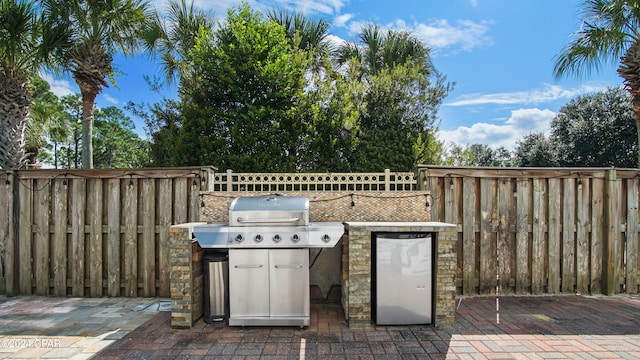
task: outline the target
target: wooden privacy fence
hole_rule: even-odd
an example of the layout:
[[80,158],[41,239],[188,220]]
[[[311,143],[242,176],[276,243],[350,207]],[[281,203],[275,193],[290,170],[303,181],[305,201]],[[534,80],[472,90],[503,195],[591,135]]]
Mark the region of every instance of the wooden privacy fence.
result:
[[459,236],[458,249],[458,291],[465,295],[499,293],[537,294],[550,293],[596,293],[613,294],[623,292],[638,293],[638,274],[639,170],[624,169],[510,168],[464,168],[420,166],[417,170],[420,188],[432,193],[431,215],[433,220],[457,224]]
[[170,296],[169,281],[169,264],[168,229],[171,224],[199,221],[199,192],[208,189],[208,180],[213,173],[214,168],[173,168],[168,169],[120,170],[32,170],[4,171],[0,177],[0,292],[7,295],[104,296]]
[[213,168],[185,168],[129,170],[27,170],[0,172],[0,294],[14,295],[23,294],[67,296],[170,296],[168,230],[171,224],[199,221],[202,192],[355,191],[430,191],[429,206],[432,220],[458,224],[458,292],[465,295],[500,293],[639,293],[638,239],[640,170],[608,169],[461,168],[420,166],[412,173],[303,174],[283,174],[215,173]]

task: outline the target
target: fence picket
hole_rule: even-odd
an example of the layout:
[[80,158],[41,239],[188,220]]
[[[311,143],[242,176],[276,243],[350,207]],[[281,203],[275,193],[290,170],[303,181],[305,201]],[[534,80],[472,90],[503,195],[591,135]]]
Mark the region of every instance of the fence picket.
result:
[[480,271],[479,292],[482,294],[495,293],[496,277],[497,272],[496,259],[496,242],[493,231],[494,201],[494,180],[483,178],[480,181],[480,206],[481,210],[480,229]]
[[174,199],[173,204],[173,218],[174,224],[186,223],[188,220],[188,198],[187,194],[188,192],[188,188],[187,184],[189,179],[183,178],[178,178],[174,180],[173,195]]
[[475,222],[476,216],[476,183],[474,178],[466,177],[463,180],[463,208],[462,206],[463,233],[462,240],[463,294],[468,295],[472,295],[477,293],[478,277],[476,254],[477,245],[476,238]]
[[523,294],[529,291],[529,287],[531,283],[531,275],[529,263],[529,254],[533,251],[529,247],[529,225],[530,203],[531,193],[528,179],[519,179],[517,183],[517,199],[516,222],[516,259],[515,263],[516,269],[516,293]]
[[34,179],[18,179],[18,185],[19,209],[18,216],[20,220],[18,242],[19,284],[19,289],[21,294],[30,295],[32,294],[33,269],[32,264],[32,247],[33,231],[32,227],[33,219],[33,194],[32,190],[34,186]]
[[155,179],[142,179],[142,186],[140,199],[141,203],[140,208],[143,214],[142,221],[142,243],[140,256],[139,260],[142,265],[143,296],[148,297],[156,296],[156,287],[155,250],[155,204],[156,200],[155,187]]
[[626,251],[627,256],[626,267],[626,289],[628,293],[634,294],[638,294],[638,285],[639,281],[638,276],[638,252],[639,248],[638,243],[638,203],[639,199],[638,192],[639,181],[636,177],[628,180],[627,187],[627,217],[626,238],[627,242]]
[[511,230],[513,207],[513,182],[509,179],[501,179],[496,181],[498,188],[498,203],[497,207],[498,223],[497,248],[500,294],[513,293],[512,285],[515,285],[515,242],[513,238]]
[[592,192],[591,207],[591,211],[590,262],[590,293],[594,294],[603,292],[603,270],[604,248],[604,237],[606,233],[604,226],[604,203],[605,183],[605,179],[598,179],[594,178],[591,182]]
[[548,232],[548,255],[547,288],[547,292],[554,295],[560,291],[560,279],[561,275],[560,271],[561,253],[560,255],[561,247],[561,204],[560,179],[553,178],[549,179],[548,196],[548,217],[549,221]]
[[617,260],[619,256],[618,252],[620,240],[619,225],[619,207],[618,203],[620,196],[619,184],[616,180],[616,170],[608,170],[606,176],[604,205],[605,233],[604,238],[603,257],[605,264],[603,271],[606,286],[603,290],[606,295],[612,295],[619,292],[618,283],[618,277],[619,277]]
[[170,282],[161,280],[165,279],[169,279],[170,273],[170,259],[169,228],[171,224],[172,204],[172,181],[169,179],[160,179],[158,182],[158,198],[156,202],[158,217],[158,226],[160,231],[158,235],[158,277],[159,281],[158,288],[158,296],[165,297],[170,297]]
[[138,264],[137,260],[138,248],[137,230],[138,216],[138,182],[131,179],[121,181],[123,192],[123,201],[124,207],[122,212],[124,228],[124,266],[123,270],[125,296],[130,297],[138,297]]
[[561,292],[571,293],[575,291],[576,268],[575,265],[575,221],[576,205],[575,200],[576,196],[574,179],[563,179],[562,206],[562,238],[561,249],[562,263]]
[[50,199],[50,183],[48,179],[39,179],[34,182],[34,205],[33,212],[35,228],[33,242],[34,246],[33,251],[33,265],[35,281],[35,295],[45,296],[49,294],[49,285],[50,274],[49,267],[50,263],[49,259],[50,253],[49,229]]
[[579,178],[577,189],[577,210],[576,233],[576,247],[575,251],[576,271],[576,291],[585,294],[589,292],[589,231],[590,213],[589,215],[590,201],[590,179],[585,179]]
[[52,257],[52,271],[54,279],[53,284],[53,295],[58,296],[67,296],[67,283],[68,235],[67,231],[68,217],[68,183],[67,179],[53,179],[54,183],[52,211],[54,233],[52,237],[53,256]]
[[[13,250],[14,246],[13,237],[11,236],[10,225],[13,223],[11,211],[13,202],[13,185],[10,179],[10,173],[0,175],[0,265],[0,294],[8,293],[9,295],[13,295],[13,277],[16,273],[15,269],[12,269],[14,262],[12,258],[14,254]],[[7,291],[10,287],[11,292]]]
[[72,292],[72,296],[80,297],[84,296],[85,276],[85,235],[86,187],[86,179],[76,178],[71,180],[71,222],[72,226],[70,254],[71,282]]
[[547,226],[546,211],[545,211],[547,202],[545,197],[546,191],[546,180],[534,177],[533,182],[533,209],[532,232],[531,261],[531,290],[532,294],[541,294],[544,292],[545,280],[545,246],[546,242],[545,238]]
[[91,179],[87,181],[87,218],[89,229],[88,242],[88,258],[87,265],[89,272],[89,295],[92,297],[101,297],[103,293],[103,264],[102,225],[103,191],[101,179]]
[[120,186],[121,182],[119,179],[108,179],[107,184],[107,247],[106,251],[107,255],[106,263],[107,267],[107,295],[113,297],[120,296],[121,276],[121,267],[120,263],[121,259],[121,221],[120,217],[121,209],[121,190]]

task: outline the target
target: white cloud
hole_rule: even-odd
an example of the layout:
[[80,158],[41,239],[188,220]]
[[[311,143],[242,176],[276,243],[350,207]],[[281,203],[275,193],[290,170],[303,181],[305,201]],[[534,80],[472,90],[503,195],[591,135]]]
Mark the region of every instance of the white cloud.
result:
[[502,146],[510,150],[514,149],[518,140],[522,140],[525,136],[531,133],[540,132],[547,134],[551,120],[555,117],[556,113],[547,109],[542,110],[537,108],[529,108],[525,109],[513,110],[510,117],[504,122],[499,124],[481,123],[475,123],[469,127],[465,126],[461,126],[453,130],[441,130],[438,134],[439,139],[447,143],[451,142],[459,144],[463,146],[474,144],[485,144],[495,148]]
[[39,74],[50,86],[50,91],[54,94],[59,97],[70,95],[79,92],[75,83],[71,83],[70,81],[61,79],[54,79],[53,75],[49,73]]
[[472,7],[476,7],[478,4],[478,0],[471,0],[470,2]]
[[460,20],[451,25],[447,19],[440,19],[427,23],[418,23],[408,24],[402,20],[397,20],[394,24],[394,28],[408,31],[414,34],[434,50],[436,51],[444,49],[458,48],[468,52],[477,47],[488,46],[492,44],[492,40],[488,34],[491,22],[486,21],[480,22],[476,22],[469,20]]
[[108,94],[104,93],[102,93],[101,96],[104,101],[117,105],[119,104],[119,100],[116,98]]
[[575,88],[567,89],[560,86],[547,84],[541,89],[504,93],[483,94],[479,93],[473,94],[467,94],[459,96],[453,101],[445,103],[446,106],[465,106],[495,104],[501,105],[516,104],[537,104],[572,98],[581,95],[606,90],[607,86],[594,84],[585,84]]
[[279,5],[276,7],[283,7],[309,14],[317,13],[324,14],[339,14],[341,9],[345,4],[345,2],[341,0],[275,0],[274,2]]
[[[454,24],[450,24],[448,20],[442,19],[434,20],[429,23],[425,23],[415,22],[410,24],[401,19],[397,19],[393,23],[389,23],[381,26],[383,30],[407,31],[414,35],[421,40],[427,45],[436,53],[446,49],[452,52],[465,51],[467,52],[479,47],[492,45],[492,39],[488,34],[491,23],[487,21],[481,22],[475,22],[468,20],[459,20]],[[361,30],[369,22],[359,21],[351,21],[344,24],[352,34],[358,34]]]
[[[345,5],[345,1],[341,0],[252,0],[246,1],[250,7],[255,10],[266,11],[283,8],[301,12],[307,14],[339,14],[341,10]],[[194,5],[198,8],[214,11],[219,18],[225,18],[227,9],[237,7],[243,0],[218,0],[214,1],[208,0],[195,0]],[[166,6],[166,1],[154,0],[153,2],[157,9],[164,9]]]
[[353,18],[353,14],[342,14],[334,18],[333,23],[334,26],[340,27],[344,27],[348,21],[349,21]]

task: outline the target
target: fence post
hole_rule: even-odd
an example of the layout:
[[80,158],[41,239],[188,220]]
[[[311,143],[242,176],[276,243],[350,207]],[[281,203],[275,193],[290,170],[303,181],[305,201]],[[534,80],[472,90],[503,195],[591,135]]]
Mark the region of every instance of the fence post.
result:
[[228,174],[226,175],[227,181],[227,192],[232,192],[233,190],[233,180],[232,182],[233,174],[232,176],[233,171],[231,169],[227,169],[226,173]]
[[16,290],[17,263],[16,258],[17,250],[16,243],[15,220],[14,212],[15,210],[15,194],[17,190],[14,173],[11,171],[7,171],[3,186],[5,190],[5,203],[0,204],[5,209],[2,209],[3,215],[0,221],[5,222],[5,227],[0,235],[3,237],[4,247],[0,247],[3,257],[2,261],[4,265],[5,289],[5,294],[9,297],[17,295]]
[[215,175],[215,168],[211,167],[207,167],[202,169],[201,170],[200,174],[201,178],[201,191],[214,191]]
[[605,225],[603,253],[603,291],[605,295],[612,295],[616,293],[617,279],[616,249],[620,240],[619,230],[619,220],[618,191],[616,169],[607,170],[605,178],[605,186],[604,211],[605,209],[604,219]]
[[390,191],[390,169],[385,169],[385,191]]

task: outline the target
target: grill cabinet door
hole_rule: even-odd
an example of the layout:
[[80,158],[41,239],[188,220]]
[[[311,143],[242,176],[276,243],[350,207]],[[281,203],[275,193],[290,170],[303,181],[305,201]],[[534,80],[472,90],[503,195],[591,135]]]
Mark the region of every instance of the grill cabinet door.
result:
[[269,309],[270,305],[269,296],[269,251],[265,249],[229,249],[229,271],[230,317],[257,316],[269,316]]
[[273,249],[269,251],[270,274],[270,284],[271,316],[281,317],[294,316],[310,316],[309,271],[309,254],[308,249]]

